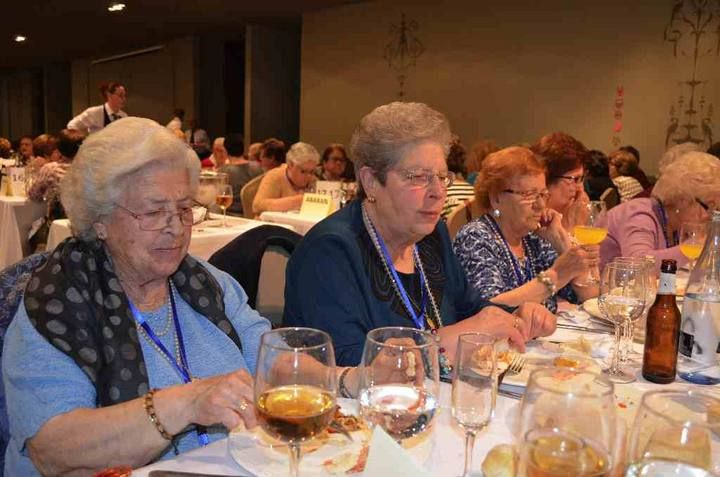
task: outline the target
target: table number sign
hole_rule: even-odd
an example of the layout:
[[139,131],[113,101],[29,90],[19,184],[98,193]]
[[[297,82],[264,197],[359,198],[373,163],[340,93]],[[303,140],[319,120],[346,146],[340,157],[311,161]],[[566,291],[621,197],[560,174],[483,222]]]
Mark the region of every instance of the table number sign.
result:
[[300,211],[300,215],[318,217],[325,217],[332,213],[334,205],[332,197],[330,195],[309,193],[304,193],[303,200]]
[[328,195],[332,198],[333,204],[333,212],[339,209],[341,203],[341,199],[343,195],[343,186],[342,182],[338,181],[317,181],[315,184],[315,192],[318,194]]
[[0,188],[1,195],[14,196],[25,196],[26,183],[25,168],[21,167],[5,167],[2,179],[2,184]]

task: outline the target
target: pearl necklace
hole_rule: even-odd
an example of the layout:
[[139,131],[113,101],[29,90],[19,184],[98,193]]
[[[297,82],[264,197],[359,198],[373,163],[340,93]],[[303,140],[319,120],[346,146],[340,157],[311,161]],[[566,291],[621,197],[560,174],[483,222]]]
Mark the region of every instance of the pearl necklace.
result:
[[[369,218],[364,202],[361,207],[364,225],[379,256],[386,274],[389,277],[396,295],[402,299],[402,295],[387,262],[382,251],[375,228]],[[414,264],[416,264],[421,274],[425,279],[423,284],[425,287],[429,297],[433,313],[436,320],[435,324],[431,321],[429,315],[427,320],[430,327],[435,329],[443,326],[442,319],[433,294],[429,285],[429,281],[425,273],[424,268],[416,247],[413,253]],[[412,316],[414,310],[406,310]],[[418,305],[407,295],[413,304]]]
[[[172,366],[173,364],[168,357],[147,333],[141,325],[135,320],[136,328],[141,336],[142,335],[147,342]],[[154,332],[158,337],[167,335],[170,330],[174,330],[173,324],[172,311],[172,305],[169,294],[168,296],[167,305],[168,310],[167,317],[168,323],[162,332]],[[174,352],[176,361],[179,361],[180,351],[179,338],[177,333],[173,331],[174,337]],[[171,282],[169,282],[169,293],[174,294],[174,289]]]

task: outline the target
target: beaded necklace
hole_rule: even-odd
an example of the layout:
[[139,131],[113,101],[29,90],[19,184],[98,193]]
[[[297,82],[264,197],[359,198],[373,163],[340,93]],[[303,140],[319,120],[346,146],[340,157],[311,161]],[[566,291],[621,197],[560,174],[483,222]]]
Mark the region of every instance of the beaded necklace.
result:
[[[403,295],[407,296],[416,307],[416,305],[405,291],[403,284],[398,281],[392,271],[383,251],[380,241],[382,241],[367,213],[364,202],[361,206],[363,221],[366,229],[377,252],[387,276],[389,277],[395,292],[403,304],[409,316],[414,320],[415,313],[411,306],[403,299]],[[421,283],[421,287],[429,298],[431,305],[434,321],[428,313],[426,318],[427,322],[431,329],[436,329],[443,326],[442,319],[434,297],[425,274],[424,268],[418,252],[417,246],[415,246],[413,252],[414,263],[419,272]],[[416,323],[420,329],[424,329],[424,323]],[[421,314],[425,311],[419,307]]]
[[[168,323],[162,332],[154,332],[157,337],[168,335],[166,334],[175,327],[170,326],[173,322],[173,312],[170,294],[174,294],[174,289],[170,281],[169,292],[167,303],[168,312],[167,313]],[[171,366],[176,366],[172,362],[167,354],[163,352],[156,342],[150,337],[144,328],[136,321],[136,327],[140,333],[144,338]],[[178,334],[173,332],[174,338],[174,356],[176,363],[180,362],[180,350]]]
[[492,230],[495,237],[495,241],[503,244],[501,250],[505,259],[513,265],[515,284],[514,289],[533,279],[535,275],[535,265],[530,248],[525,237],[521,239],[522,246],[526,257],[524,270],[528,280],[524,281],[519,262],[516,256],[511,250],[509,245],[497,223],[492,216],[486,215]]

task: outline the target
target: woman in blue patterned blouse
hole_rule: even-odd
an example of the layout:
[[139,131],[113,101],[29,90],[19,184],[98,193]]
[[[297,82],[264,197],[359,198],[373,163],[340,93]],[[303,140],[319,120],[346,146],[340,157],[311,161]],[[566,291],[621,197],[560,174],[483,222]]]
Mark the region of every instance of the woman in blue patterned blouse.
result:
[[484,163],[476,184],[476,199],[486,214],[464,226],[458,234],[454,244],[454,250],[467,274],[469,280],[484,298],[500,304],[515,306],[528,302],[543,303],[552,313],[557,311],[557,295],[573,302],[581,301],[597,295],[598,287],[579,285],[598,256],[598,246],[575,246],[562,225],[562,215],[547,207],[548,191],[546,187],[546,173],[541,161],[531,150],[520,147],[510,147],[489,155]]

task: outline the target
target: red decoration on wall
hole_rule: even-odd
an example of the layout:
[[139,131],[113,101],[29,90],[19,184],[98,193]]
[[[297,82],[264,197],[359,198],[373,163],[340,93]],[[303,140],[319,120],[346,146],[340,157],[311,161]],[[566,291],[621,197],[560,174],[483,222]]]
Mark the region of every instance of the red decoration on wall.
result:
[[614,147],[619,147],[621,143],[621,133],[623,128],[623,124],[622,120],[623,116],[624,98],[624,86],[618,85],[615,90],[614,109],[613,118],[614,116],[613,134],[611,142]]

